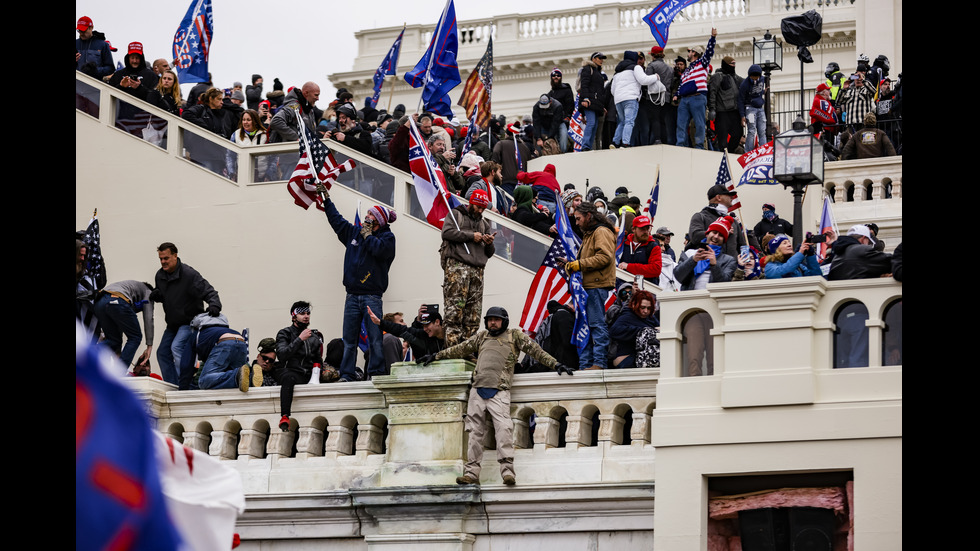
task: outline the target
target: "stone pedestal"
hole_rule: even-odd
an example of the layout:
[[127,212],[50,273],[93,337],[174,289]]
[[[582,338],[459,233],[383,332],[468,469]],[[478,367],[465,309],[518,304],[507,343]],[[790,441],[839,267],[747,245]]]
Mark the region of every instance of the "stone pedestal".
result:
[[463,360],[444,360],[423,367],[410,362],[392,364],[391,375],[374,377],[372,381],[384,394],[389,407],[389,430],[387,460],[381,469],[380,486],[426,486],[455,483],[455,478],[462,473],[467,437],[463,429],[463,415],[466,410],[470,380],[474,364]]

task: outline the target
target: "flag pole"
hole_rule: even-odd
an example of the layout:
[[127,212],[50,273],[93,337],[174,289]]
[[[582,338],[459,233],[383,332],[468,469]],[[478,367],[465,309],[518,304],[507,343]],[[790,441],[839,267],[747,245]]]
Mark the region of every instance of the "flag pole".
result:
[[[391,114],[391,104],[393,97],[394,86],[397,79],[397,71],[398,59],[393,60],[395,67],[395,73],[394,78],[391,83],[388,103],[387,108],[387,112]],[[407,22],[404,22],[402,32],[403,34],[407,27]],[[399,45],[399,58],[400,54],[401,45]],[[387,78],[387,75],[384,77]]]

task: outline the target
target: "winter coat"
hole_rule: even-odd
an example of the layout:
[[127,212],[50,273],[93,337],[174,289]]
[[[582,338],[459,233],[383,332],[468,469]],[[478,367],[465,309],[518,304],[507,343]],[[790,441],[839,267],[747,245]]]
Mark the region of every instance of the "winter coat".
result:
[[[682,260],[674,269],[674,276],[677,281],[681,283],[681,290],[694,290],[697,286],[697,279],[694,274],[694,270],[698,261],[693,259],[696,249],[686,250],[682,255]],[[724,253],[716,256],[716,261],[715,265],[709,267],[706,271],[709,275],[708,283],[727,282],[732,280],[737,264],[735,258]]]
[[[746,107],[761,108],[765,106],[765,92],[766,84],[764,76],[760,76],[756,81],[748,77],[741,81],[738,91],[738,107],[740,116],[745,117],[746,113]],[[750,69],[750,73],[759,66],[753,65]]]
[[299,140],[299,125],[297,117],[302,117],[305,125],[312,132],[316,127],[316,119],[311,105],[310,107],[298,89],[293,89],[286,97],[282,106],[273,117],[270,127],[270,142],[295,141]]
[[871,278],[876,278],[891,271],[891,259],[888,254],[875,250],[873,246],[861,244],[855,237],[845,235],[838,238],[831,246],[832,257],[830,270],[827,277],[828,280],[845,280]]
[[178,258],[178,265],[173,273],[167,273],[162,268],[157,271],[155,278],[155,289],[151,294],[151,299],[155,302],[162,302],[165,312],[165,319],[168,329],[176,330],[180,326],[189,325],[193,317],[206,311],[201,303],[206,302],[213,315],[217,315],[220,311],[222,306],[217,292],[205,278],[198,272],[190,266],[182,263]]
[[723,71],[724,63],[723,67],[719,68],[711,78],[708,85],[708,102],[707,107],[709,112],[726,112],[735,111],[738,107],[738,97],[743,78],[733,72],[729,74]]
[[624,241],[620,263],[627,263],[626,271],[632,274],[642,276],[648,279],[653,283],[658,283],[662,267],[662,252],[657,240],[651,237],[644,243],[637,243],[633,234],[629,234]]
[[381,226],[372,233],[365,236],[361,234],[361,229],[347,221],[337,210],[332,201],[328,199],[324,205],[326,215],[331,226],[340,241],[345,246],[343,283],[348,294],[357,295],[382,295],[387,289],[389,281],[389,271],[396,252],[396,237],[387,225]]
[[482,245],[475,243],[473,239],[474,234],[478,232],[484,234],[492,233],[492,229],[489,221],[481,215],[470,215],[467,205],[460,205],[450,211],[443,223],[442,234],[442,244],[440,248],[440,255],[443,260],[454,260],[473,267],[483,268],[495,252],[495,244]]
[[583,277],[583,288],[588,289],[600,289],[613,288],[615,284],[615,274],[616,268],[615,259],[616,239],[612,229],[604,225],[597,224],[591,228],[584,230],[584,236],[578,257],[579,267]]
[[612,81],[611,92],[615,103],[632,100],[639,100],[641,93],[641,87],[651,85],[659,81],[659,76],[655,74],[651,75],[646,74],[643,67],[636,64],[635,52],[626,52],[633,55],[618,64]]
[[575,107],[575,95],[570,85],[565,83],[560,83],[558,87],[554,87],[548,92],[548,96],[561,103],[563,116],[566,119],[570,117]]
[[821,269],[815,255],[807,255],[797,252],[784,262],[780,262],[774,259],[769,260],[765,266],[765,279],[771,279],[808,276],[822,276]]
[[591,61],[586,61],[583,65],[580,78],[581,82],[579,93],[579,102],[588,99],[590,103],[590,107],[584,108],[602,114],[605,107],[605,94],[604,90],[605,84],[600,66]]

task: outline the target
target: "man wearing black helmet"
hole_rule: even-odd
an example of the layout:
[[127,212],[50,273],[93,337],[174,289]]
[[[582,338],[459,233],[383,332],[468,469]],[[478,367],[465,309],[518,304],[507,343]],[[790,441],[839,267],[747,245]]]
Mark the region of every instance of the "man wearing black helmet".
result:
[[478,354],[477,364],[472,376],[473,380],[465,423],[469,435],[467,457],[464,474],[456,479],[457,484],[479,484],[482,458],[486,415],[493,419],[498,459],[504,484],[513,486],[516,482],[513,466],[513,422],[510,415],[510,388],[514,373],[514,368],[521,351],[525,352],[545,367],[556,370],[559,375],[563,373],[574,374],[573,369],[559,363],[519,329],[508,329],[509,319],[507,311],[501,307],[491,307],[484,316],[485,328],[460,344],[420,359],[419,363],[426,365],[435,360],[462,358]]

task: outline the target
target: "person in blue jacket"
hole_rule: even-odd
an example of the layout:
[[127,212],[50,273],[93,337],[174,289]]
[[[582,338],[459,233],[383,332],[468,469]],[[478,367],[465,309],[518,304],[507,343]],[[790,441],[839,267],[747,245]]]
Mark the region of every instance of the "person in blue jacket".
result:
[[362,319],[366,328],[369,350],[365,372],[368,379],[375,375],[385,375],[384,356],[382,350],[382,335],[379,326],[372,323],[368,314],[368,308],[375,312],[383,312],[382,297],[388,286],[388,273],[396,253],[396,240],[388,225],[398,218],[394,210],[378,205],[369,208],[362,225],[355,225],[347,221],[337,210],[324,189],[320,189],[324,196],[324,209],[330,225],[345,248],[343,283],[347,292],[343,318],[342,333],[344,352],[340,368],[340,383],[358,380],[355,365]]
[[648,290],[637,290],[631,297],[628,308],[625,307],[610,329],[610,339],[617,344],[617,354],[612,361],[613,367],[618,368],[653,367],[655,362],[659,367],[659,341],[655,335],[659,328],[659,321],[654,312],[656,299]]
[[818,261],[812,251],[813,243],[802,243],[798,251],[794,253],[791,240],[786,234],[780,234],[768,242],[768,249],[771,254],[766,258],[765,271],[765,279],[773,279],[791,277],[814,276],[821,276],[822,274]]

